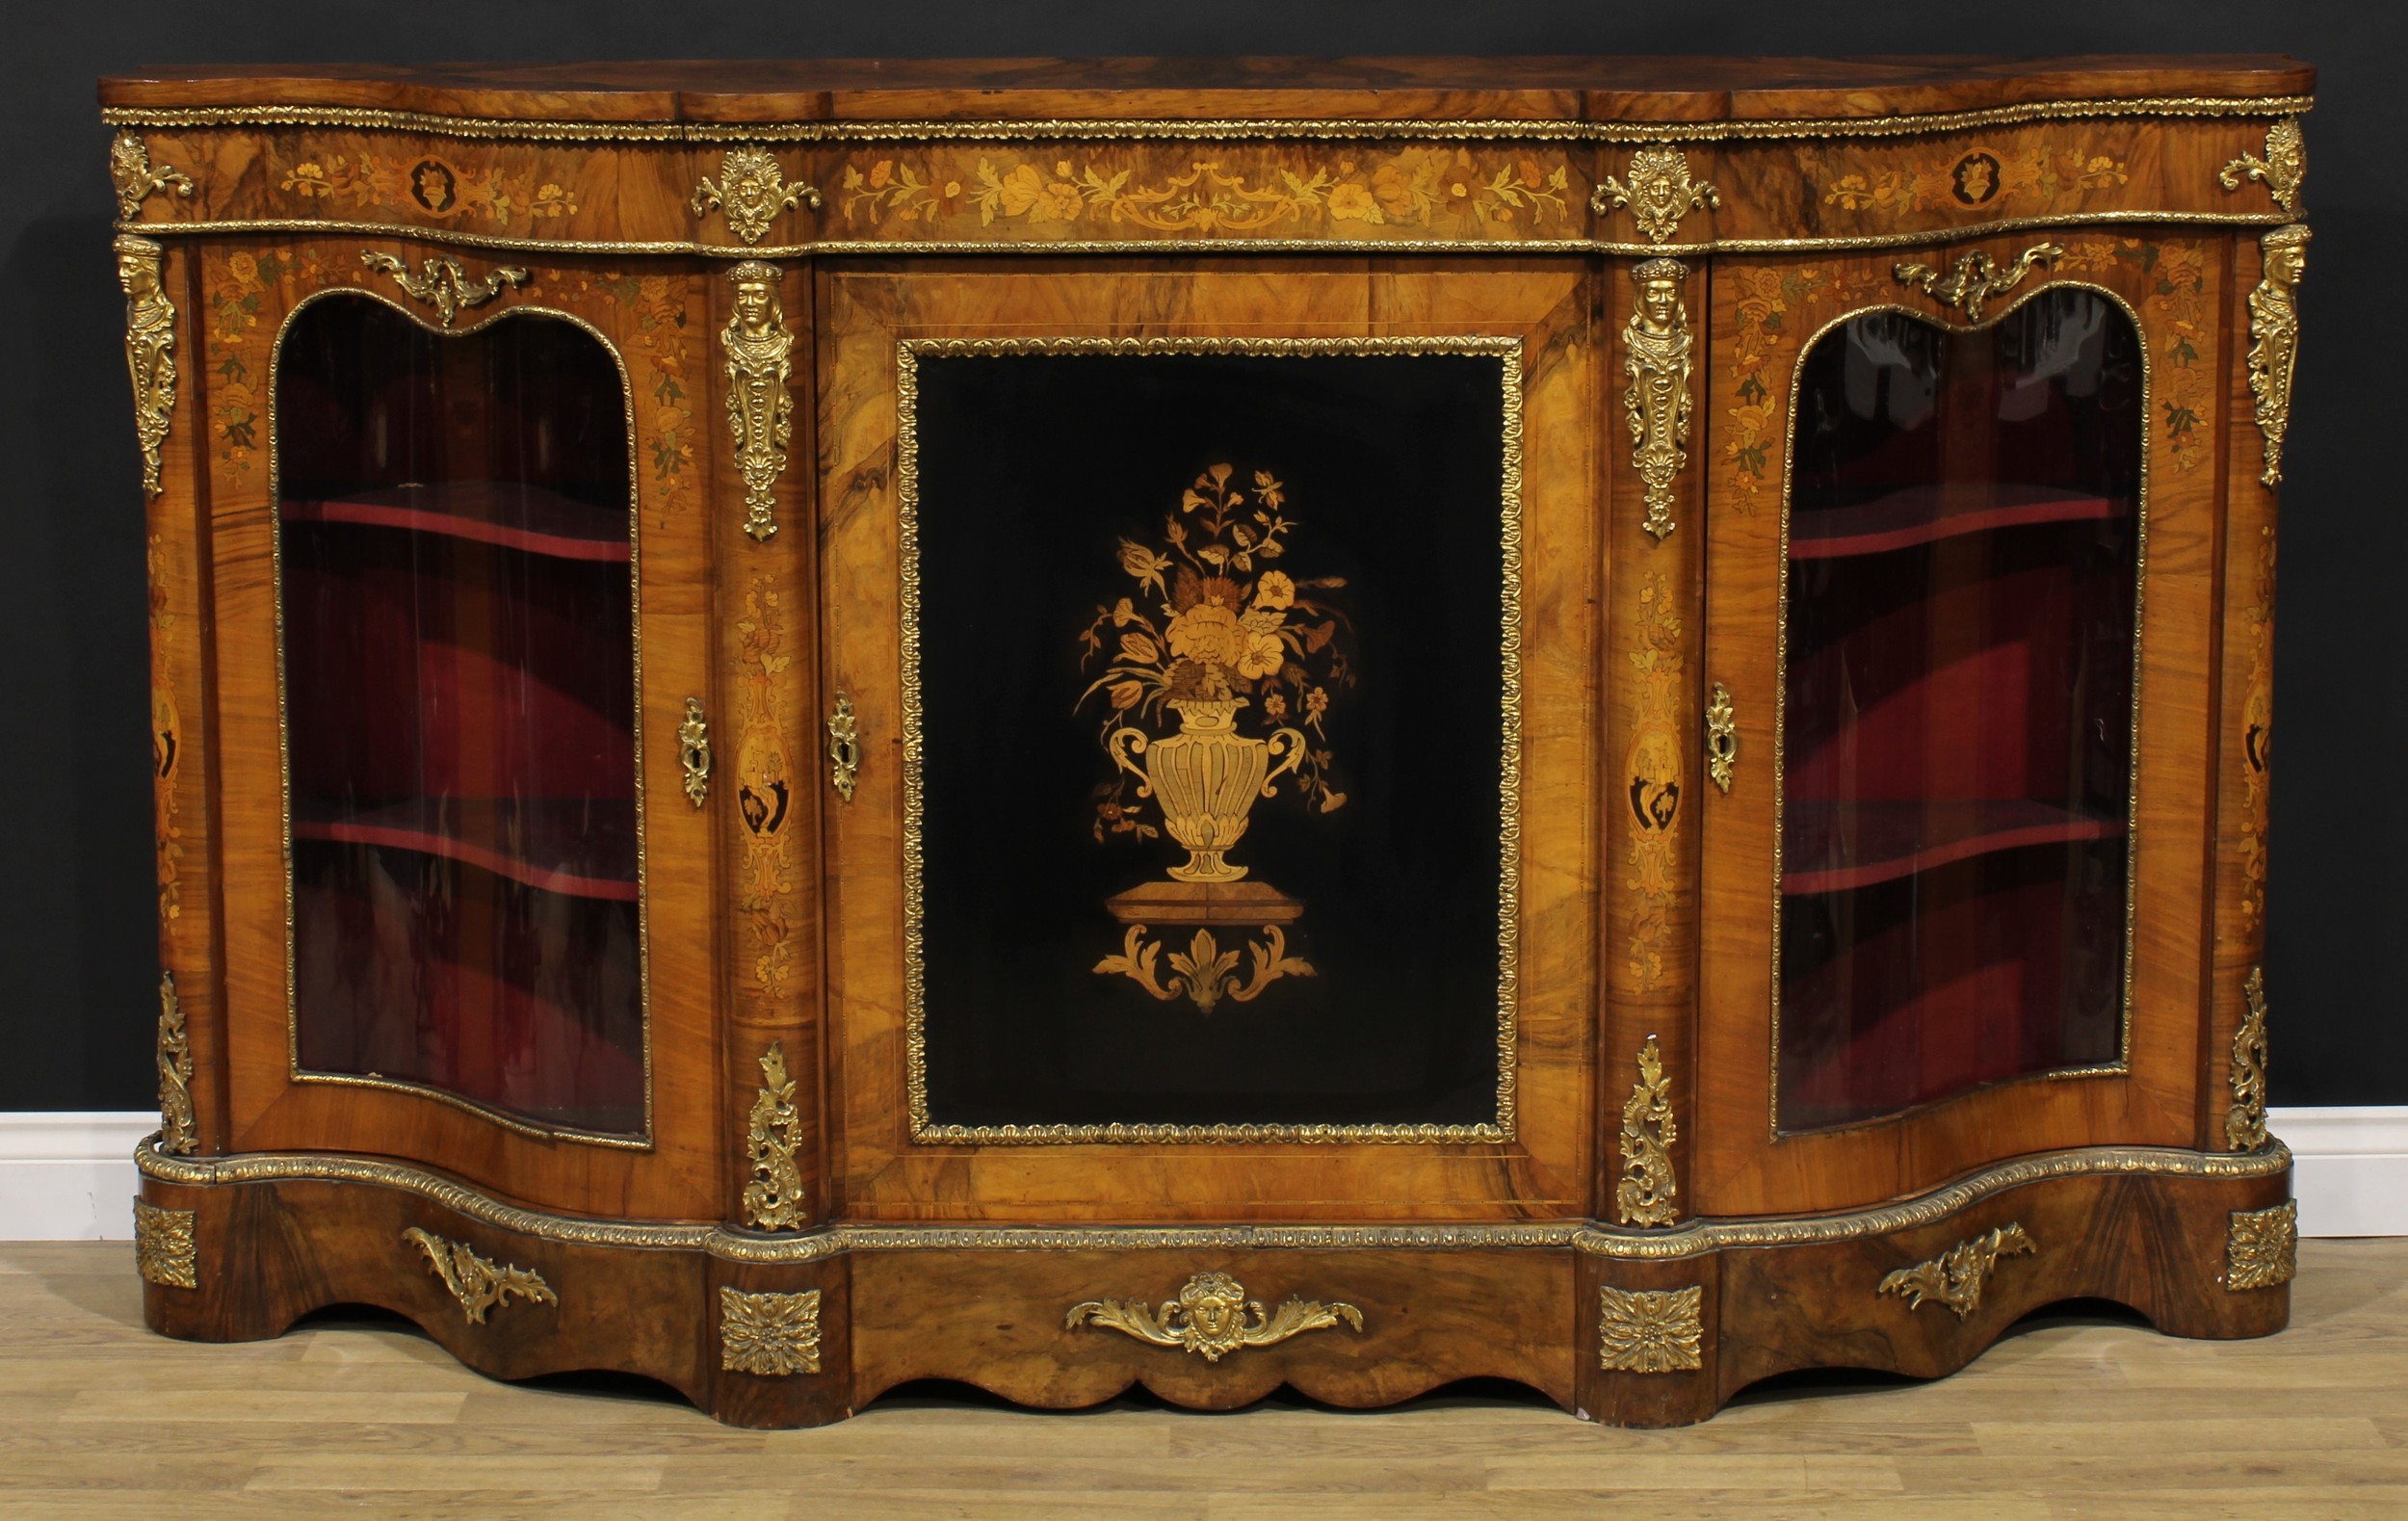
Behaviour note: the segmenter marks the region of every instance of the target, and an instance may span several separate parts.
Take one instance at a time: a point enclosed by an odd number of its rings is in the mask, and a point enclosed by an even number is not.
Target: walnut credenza
[[[2264,1132],[2264,925],[2275,507],[2297,332],[2308,69],[2282,58],[1940,65],[1660,61],[775,65],[159,74],[104,85],[148,529],[161,945],[161,1135],[143,1149],[138,1230],[149,1324],[189,1339],[265,1338],[329,1302],[387,1305],[489,1374],[627,1369],[749,1426],[827,1422],[907,1378],[958,1377],[1036,1406],[1085,1405],[1139,1381],[1180,1403],[1227,1408],[1284,1383],[1341,1405],[1383,1404],[1465,1376],[1509,1377],[1595,1420],[1693,1422],[1756,1378],[1815,1365],[1947,1373],[2041,1304],[2099,1295],[2181,1336],[2261,1336],[2286,1323],[2295,1237],[2286,1149]]]

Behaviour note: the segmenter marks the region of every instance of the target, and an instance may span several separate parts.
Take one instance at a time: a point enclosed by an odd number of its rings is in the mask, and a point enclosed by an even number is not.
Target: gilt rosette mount
[[[1283,778],[1312,812],[1326,814],[1344,806],[1324,721],[1333,698],[1354,686],[1351,622],[1323,593],[1343,589],[1344,577],[1298,577],[1271,563],[1282,560],[1298,522],[1288,515],[1284,484],[1268,470],[1253,470],[1250,486],[1224,461],[1198,474],[1151,543],[1122,538],[1118,564],[1136,586],[1097,614],[1080,639],[1086,669],[1104,664],[1076,705],[1105,704],[1098,741],[1118,774],[1096,789],[1095,838],[1146,843],[1167,835],[1188,853],[1165,876],[1108,899],[1106,909],[1126,928],[1121,951],[1097,962],[1097,974],[1127,976],[1158,1001],[1186,996],[1200,1012],[1210,1013],[1223,999],[1249,1003],[1281,977],[1316,975],[1310,962],[1288,954],[1287,934],[1305,907],[1227,857],[1248,828],[1256,801],[1279,796]],[[1164,942],[1148,935],[1160,924],[1193,928],[1161,973]],[[1217,926],[1261,931],[1223,947]]]

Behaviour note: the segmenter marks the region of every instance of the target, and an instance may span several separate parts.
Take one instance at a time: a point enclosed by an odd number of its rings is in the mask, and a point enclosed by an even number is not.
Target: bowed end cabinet
[[[2308,236],[2300,196],[2313,71],[2283,58],[2002,62],[1628,60],[720,65],[162,72],[104,84],[149,558],[160,927],[160,1135],[142,1149],[137,1240],[150,1324],[194,1340],[266,1338],[329,1302],[386,1305],[495,1377],[602,1367],[651,1376],[736,1424],[812,1425],[931,1376],[1059,1408],[1143,1384],[1180,1405],[1234,1407],[1282,1384],[1348,1406],[1499,1376],[1608,1423],[1693,1422],[1767,1375],[1833,1365],[1943,1375],[2048,1302],[2104,1296],[2186,1337],[2261,1336],[2286,1323],[2295,1239],[2287,1150],[2265,1132],[2264,931],[2275,513]]]

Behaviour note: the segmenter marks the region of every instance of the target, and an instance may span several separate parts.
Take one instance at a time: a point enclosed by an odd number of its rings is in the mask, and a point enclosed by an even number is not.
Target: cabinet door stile
[[[1713,459],[1710,262],[1693,257],[1663,270],[1631,257],[1603,261],[1598,272],[1605,334],[1597,357],[1610,618],[1604,664],[1608,754],[1603,782],[1601,972],[1606,991],[1599,1067],[1600,1219],[1626,1223],[1668,1224],[1693,1202],[1677,1185],[1696,1148],[1698,907],[1697,883],[1708,799],[1703,765],[1703,577],[1708,536],[1705,484]],[[1675,1192],[1656,1202],[1658,1164],[1628,1161],[1623,1140],[1650,1158],[1649,1123],[1627,1117],[1641,1086],[1652,1041],[1678,1136],[1662,1163]],[[1647,290],[1641,272],[1668,280],[1669,306],[1653,322],[1639,309]]]
[[[748,261],[708,271],[705,374],[714,403],[698,409],[710,438],[712,532],[718,565],[726,807],[717,826],[725,849],[728,1027],[726,1080],[729,1217],[757,1228],[792,1230],[825,1214],[819,992],[822,975],[818,894],[822,811],[831,800],[826,712],[819,697],[815,571],[816,448],[811,265],[794,261],[760,268]],[[731,391],[763,404],[735,414],[718,398]],[[765,286],[775,304],[758,306]]]

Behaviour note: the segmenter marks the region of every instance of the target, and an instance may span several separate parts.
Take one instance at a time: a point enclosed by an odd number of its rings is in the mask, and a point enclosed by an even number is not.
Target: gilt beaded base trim
[[[1692,1220],[1669,1230],[1622,1229],[1584,1219],[1527,1222],[1371,1225],[953,1226],[838,1224],[801,1235],[759,1236],[718,1224],[620,1222],[555,1215],[511,1205],[424,1168],[351,1156],[306,1153],[256,1153],[217,1159],[170,1157],[156,1149],[154,1137],[136,1149],[135,1162],[144,1176],[171,1186],[199,1187],[259,1182],[351,1182],[397,1188],[497,1228],[567,1244],[699,1249],[722,1260],[749,1264],[806,1263],[854,1251],[918,1250],[1275,1249],[1421,1249],[1553,1248],[1621,1260],[1672,1260],[1736,1247],[1806,1245],[1858,1239],[1933,1223],[2002,1191],[2039,1182],[2091,1176],[2150,1175],[2232,1180],[2278,1175],[2292,1167],[2291,1153],[2278,1139],[2254,1153],[2209,1153],[2155,1147],[2095,1147],[2036,1154],[1992,1167],[1907,1200],[1861,1211],[1807,1217]]]

